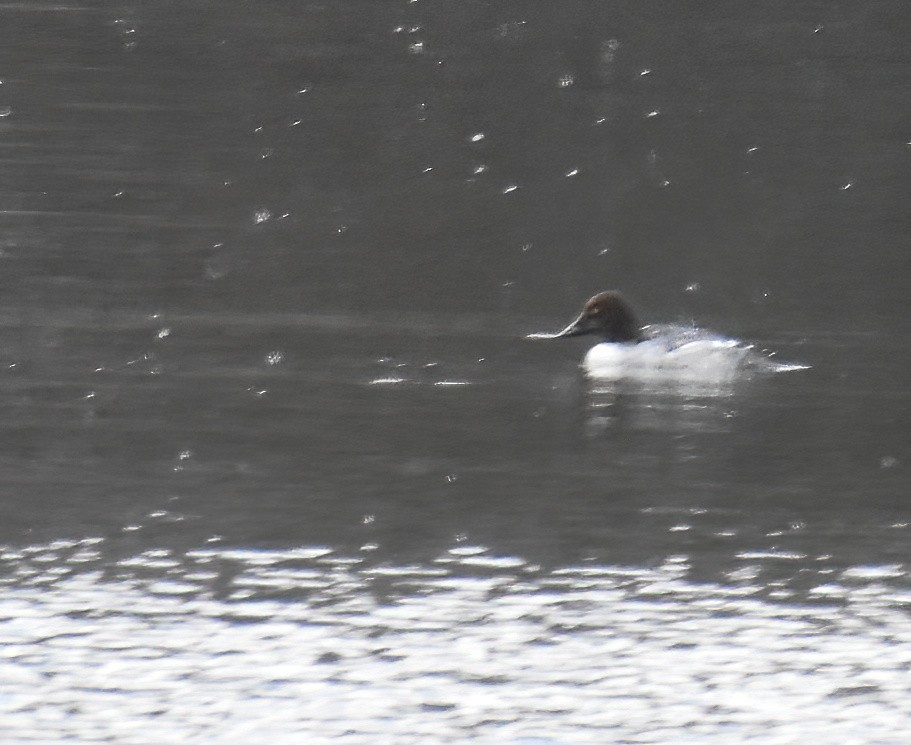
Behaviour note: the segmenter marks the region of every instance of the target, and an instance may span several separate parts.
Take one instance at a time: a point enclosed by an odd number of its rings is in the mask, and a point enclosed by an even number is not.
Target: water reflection
[[[428,562],[400,564],[317,546],[255,550],[216,545],[187,551],[150,548],[110,563],[103,539],[3,548],[0,609],[1,713],[7,738],[15,742],[88,741],[146,742],[153,726],[156,741],[245,741],[250,721],[273,742],[323,741],[445,743],[469,738],[506,743],[607,741],[696,742],[764,741],[770,727],[787,739],[894,742],[911,712],[906,693],[911,593],[897,585],[906,574],[901,566],[855,566],[819,578],[814,601],[800,606],[758,599],[760,584],[747,568],[730,584],[692,582],[687,555],[670,555],[652,567],[581,563],[546,569],[515,556],[498,554],[481,545],[454,544]]]
[[[627,431],[653,431],[675,434],[706,432],[716,433],[730,431],[735,412],[732,401],[736,387],[735,381],[710,382],[690,381],[671,381],[653,382],[628,380],[588,382],[585,387],[584,404],[586,415],[586,429],[589,436],[598,436],[617,428]]]

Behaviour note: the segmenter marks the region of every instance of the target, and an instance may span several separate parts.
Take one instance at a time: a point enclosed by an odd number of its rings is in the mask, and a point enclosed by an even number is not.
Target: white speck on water
[[[579,169],[577,168],[573,168],[565,173],[565,177],[569,178],[578,175],[579,171]]]
[[[563,88],[568,88],[574,84],[574,76],[568,73],[559,77],[557,83],[558,87]]]
[[[284,359],[284,354],[279,350],[275,350],[270,352],[266,355],[265,360],[269,366],[275,366],[281,363]]]
[[[368,385],[394,385],[408,382],[405,378],[394,376],[384,376],[386,377],[381,377],[368,381]]]
[[[513,184],[506,187],[502,190],[502,194],[507,194],[511,193],[515,191],[519,188],[518,185]]]
[[[766,551],[747,551],[741,552],[736,555],[738,559],[753,560],[770,559],[793,560],[806,559],[806,554],[797,552],[793,552],[772,550]]]
[[[479,142],[485,139],[485,134],[482,132],[478,132],[473,134],[469,137],[469,141],[473,143]]]
[[[476,556],[484,553],[489,550],[487,546],[471,545],[465,545],[467,546],[454,547],[448,550],[447,553],[456,556]],[[467,536],[456,536],[456,542],[463,542],[467,540]]]
[[[255,211],[253,217],[254,224],[260,224],[266,222],[272,218],[272,212],[265,208],[260,208]]]
[[[897,578],[905,576],[905,571],[902,564],[885,564],[883,565],[861,565],[850,567],[842,572],[841,577],[845,579],[861,580]]]
[[[501,569],[514,569],[519,568],[525,565],[525,561],[517,557],[511,556],[492,556],[479,555],[475,556],[468,556],[462,559],[460,563],[465,566],[482,567]]]

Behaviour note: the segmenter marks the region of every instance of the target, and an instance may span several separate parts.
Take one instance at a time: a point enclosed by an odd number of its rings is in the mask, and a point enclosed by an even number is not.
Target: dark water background
[[[387,743],[906,742],[911,723],[909,432],[911,159],[911,9],[904,0],[862,2],[374,2],[99,2],[0,4],[0,730],[3,742],[318,742]],[[607,401],[586,397],[577,373],[583,342],[529,343],[522,335],[560,327],[592,292],[620,287],[647,321],[693,321],[770,348],[813,369],[742,382],[721,392],[627,390]]]

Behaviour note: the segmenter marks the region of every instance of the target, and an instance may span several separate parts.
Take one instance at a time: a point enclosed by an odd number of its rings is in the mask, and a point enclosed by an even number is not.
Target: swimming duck
[[[585,303],[579,315],[559,333],[547,335],[531,335],[536,338],[563,338],[591,334],[600,339],[587,353],[581,366],[588,377],[602,379],[634,378],[644,380],[728,381],[743,371],[778,371],[802,369],[806,366],[778,362],[754,351],[751,345],[694,327],[669,324],[640,326],[635,314],[621,294],[616,291],[605,291],[594,296]]]

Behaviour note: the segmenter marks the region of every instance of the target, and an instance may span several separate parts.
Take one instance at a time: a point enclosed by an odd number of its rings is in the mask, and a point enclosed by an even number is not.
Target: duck
[[[808,368],[804,365],[780,362],[754,349],[753,345],[692,326],[673,324],[640,325],[637,316],[621,293],[615,290],[608,290],[597,294],[587,300],[578,316],[559,332],[552,334],[536,334],[531,337],[558,339],[587,335],[594,335],[599,341],[588,350],[582,361],[582,369],[588,378],[604,380],[617,380],[626,378],[651,381],[729,382],[739,376],[758,371],[777,372]]]

